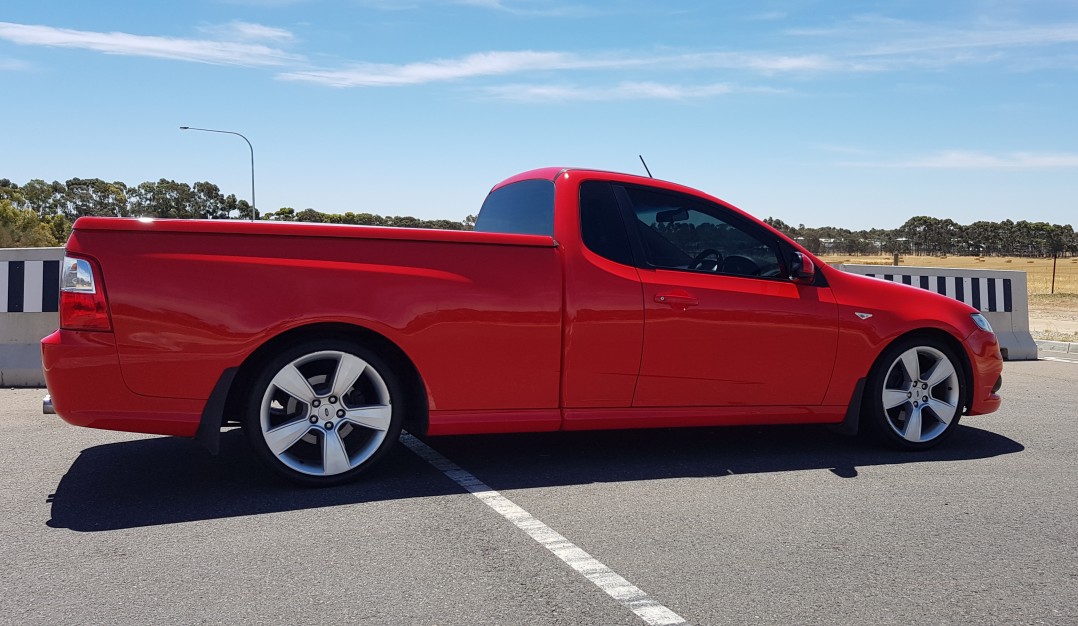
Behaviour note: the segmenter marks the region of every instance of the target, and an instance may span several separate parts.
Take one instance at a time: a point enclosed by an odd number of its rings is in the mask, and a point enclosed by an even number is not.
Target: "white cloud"
[[[750,15],[747,19],[754,21],[777,21],[786,19],[789,15],[787,12],[779,11],[771,11]]]
[[[400,65],[384,64],[357,64],[342,70],[317,70],[288,72],[280,75],[280,79],[313,82],[338,87],[411,85],[478,77],[503,75],[529,71],[543,71],[600,67],[618,63],[617,61],[583,60],[569,53],[528,51],[478,53],[454,59],[446,59]]]
[[[456,0],[453,4],[500,10],[504,10],[507,8],[501,0]]]
[[[923,169],[976,169],[980,170],[1021,169],[1063,169],[1078,168],[1078,153],[1042,153],[1021,151],[999,154],[992,154],[974,151],[950,150],[902,161],[877,163],[867,162],[852,162],[846,164],[857,166]]]
[[[199,30],[225,40],[258,41],[292,42],[295,38],[291,32],[284,29],[235,20],[226,24],[205,27]]]
[[[653,82],[624,82],[609,86],[594,86],[520,84],[499,86],[487,88],[483,93],[496,99],[516,102],[535,103],[597,101],[644,100],[664,100],[677,101],[710,98],[735,93],[777,93],[781,90],[762,88],[749,88],[723,83],[716,83],[695,85],[668,84]]]
[[[312,82],[338,87],[413,85],[538,71],[654,69],[665,72],[695,69],[727,69],[741,71],[747,69],[766,74],[835,70],[840,63],[826,57],[761,55],[734,53],[703,53],[643,56],[594,55],[588,56],[565,52],[543,51],[492,51],[455,58],[396,65],[361,63],[342,69],[305,70],[283,73],[278,77],[284,80]],[[844,69],[855,69],[847,64]]]
[[[830,144],[817,144],[815,147],[820,150],[830,152],[854,156],[863,156],[872,154],[872,152],[862,148],[842,145]]]
[[[997,28],[970,30],[957,29],[932,33],[875,44],[863,52],[867,55],[899,55],[983,48],[996,49],[1013,47],[1050,46],[1059,44],[1078,43],[1078,24],[1060,24],[1051,26],[1044,26]]]
[[[1078,24],[951,30],[905,21],[870,16],[853,19],[829,30],[787,31],[803,35],[828,36],[806,40],[815,47],[764,51],[721,51],[647,50],[592,52],[522,50],[476,52],[462,56],[401,63],[338,62],[311,69],[305,58],[282,49],[296,41],[290,30],[241,20],[203,28],[207,39],[192,39],[113,32],[96,32],[0,22],[0,39],[20,44],[85,49],[111,54],[174,59],[194,62],[282,68],[277,78],[340,87],[390,87],[544,73],[558,76],[530,77],[524,91],[536,100],[656,98],[685,99],[721,95],[719,86],[746,75],[807,77],[855,72],[881,72],[1005,60],[1015,67],[1023,60],[1026,67],[1035,67],[1037,59],[1053,59],[1056,64],[1071,58],[1060,54],[1059,45],[1078,43]],[[533,11],[537,3],[508,0],[417,0],[421,3],[453,3],[500,11]],[[566,73],[593,72],[597,82],[615,86],[604,89],[565,86]],[[513,99],[519,85],[486,89],[494,97]],[[1005,49],[1030,48],[1029,55],[1009,55]],[[0,69],[11,69],[13,64],[7,61]],[[563,81],[542,85],[542,80]]]
[[[226,4],[272,8],[290,6],[310,2],[310,0],[219,0],[217,1]]]
[[[31,64],[23,60],[11,58],[0,58],[0,71],[25,71],[31,69]]]
[[[279,66],[299,62],[301,58],[278,49],[256,44],[138,35],[120,32],[97,32],[0,22],[0,39],[23,45],[71,48],[92,50],[108,54],[172,59],[204,63],[246,66]]]
[[[951,26],[889,18],[869,15],[857,17],[830,28],[788,29],[785,34],[825,42],[830,55],[854,64],[860,59],[863,68],[882,71],[924,67],[942,68],[979,63],[1007,64],[1013,67],[1046,65],[1053,66],[1062,46],[1078,43],[1078,23],[1038,25],[995,24],[988,22],[973,26]]]
[[[856,69],[856,65],[831,57],[819,54],[801,55],[790,55],[755,53],[710,52],[712,53],[693,53],[661,57],[656,60],[657,63],[676,65],[688,68],[710,68],[717,69],[750,70],[765,74],[804,72],[818,72]]]
[[[452,5],[499,12],[508,15],[531,17],[593,17],[606,14],[606,12],[584,4],[570,5],[551,5],[545,0],[534,0],[530,2],[499,0],[351,0],[363,8],[385,11],[401,11],[422,9],[431,6]]]
[[[584,4],[570,5],[553,5],[545,0],[534,0],[530,2],[526,2],[507,0],[437,0],[441,4],[450,4],[492,10],[511,15],[537,17],[592,17],[604,14],[605,12]]]

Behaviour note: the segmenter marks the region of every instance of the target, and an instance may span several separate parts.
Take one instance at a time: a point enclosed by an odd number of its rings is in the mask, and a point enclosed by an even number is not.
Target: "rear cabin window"
[[[549,180],[534,179],[517,182],[498,189],[489,194],[482,206],[475,225],[475,231],[520,234],[529,234],[553,236],[554,210],[554,183]]]

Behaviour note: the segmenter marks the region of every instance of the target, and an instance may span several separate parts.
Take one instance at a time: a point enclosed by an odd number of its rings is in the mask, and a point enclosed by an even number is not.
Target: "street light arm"
[[[252,221],[256,220],[258,216],[255,200],[255,176],[254,153],[253,146],[247,137],[240,133],[232,131],[201,128],[185,126],[180,126],[179,130],[193,130],[205,132],[209,132],[234,135],[240,137],[248,144],[250,152],[251,168],[251,199]]]

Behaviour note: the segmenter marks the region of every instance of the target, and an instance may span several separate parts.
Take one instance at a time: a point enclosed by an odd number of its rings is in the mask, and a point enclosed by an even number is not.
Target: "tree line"
[[[5,178],[0,180],[0,247],[63,246],[77,217],[85,216],[148,217],[202,219],[251,219],[251,205],[233,194],[224,195],[216,184],[206,182],[187,183],[164,179],[135,185],[101,180],[74,178],[64,182],[35,179],[20,186]],[[813,253],[870,254],[1035,256],[1078,255],[1078,237],[1071,225],[1005,220],[1001,222],[979,221],[964,226],[951,220],[917,215],[896,229],[849,230],[845,228],[793,226],[771,216],[764,221],[798,241]],[[444,219],[424,220],[409,216],[386,216],[364,212],[325,213],[309,208],[297,211],[289,206],[259,216],[264,220],[468,230],[474,227],[475,216],[469,215],[462,222]]]
[[[231,194],[225,195],[216,184],[205,182],[187,183],[164,179],[149,181],[136,185],[93,179],[74,178],[64,182],[35,179],[20,186],[3,177],[0,181],[0,247],[62,246],[66,241],[75,220],[84,216],[181,218],[192,219],[250,219],[252,212],[250,203]],[[274,212],[261,214],[259,219],[273,221],[288,221],[466,230],[474,225],[474,215],[460,221],[445,220],[424,220],[408,216],[385,216],[369,213],[324,213],[310,208],[298,211],[290,207],[283,207]]]
[[[811,228],[802,224],[794,227],[778,219],[768,217],[764,221],[793,238],[815,254],[869,255],[874,254],[906,254],[928,256],[1009,256],[1032,257],[1069,256],[1078,255],[1078,236],[1070,224],[1062,225],[1039,222],[1005,220],[1001,222],[978,221],[968,225],[962,225],[950,219],[916,215],[896,229],[851,230],[833,227]]]

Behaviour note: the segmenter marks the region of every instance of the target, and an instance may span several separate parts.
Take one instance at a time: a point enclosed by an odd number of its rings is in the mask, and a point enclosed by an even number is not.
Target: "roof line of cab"
[[[567,167],[545,167],[527,171],[517,174],[498,183],[490,190],[493,191],[510,184],[526,180],[533,180],[538,179],[555,181],[561,174],[569,172],[583,172],[633,178],[643,181],[660,182],[672,184],[668,181],[663,181],[659,179],[620,172],[595,169],[591,168]]]

